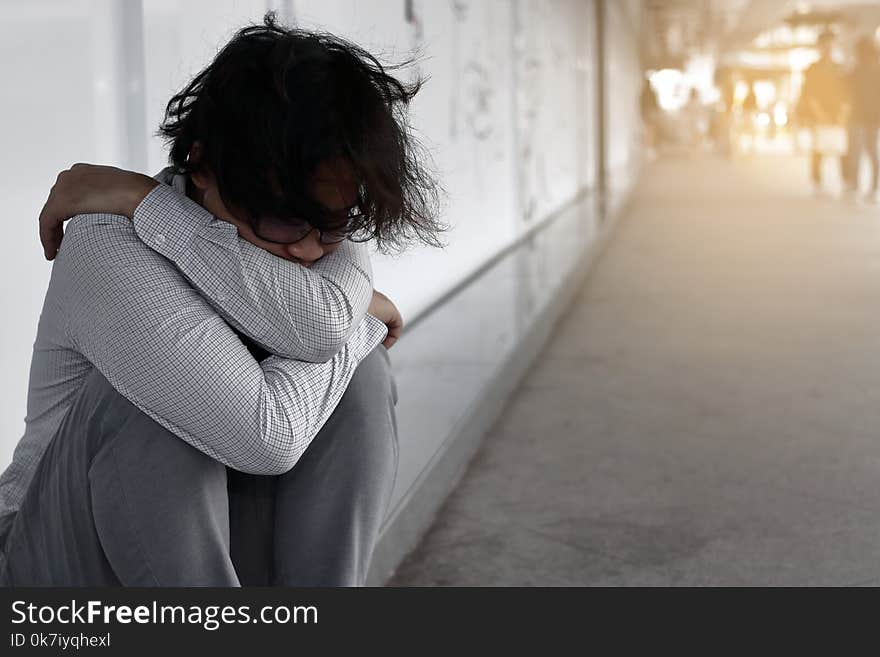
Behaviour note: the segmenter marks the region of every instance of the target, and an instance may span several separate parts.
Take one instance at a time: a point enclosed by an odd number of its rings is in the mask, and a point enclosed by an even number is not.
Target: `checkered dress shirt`
[[[277,257],[239,238],[234,225],[217,219],[185,195],[185,179],[166,170],[157,176],[162,182],[138,206],[133,219],[107,214],[79,215],[70,221],[53,269],[40,320],[31,363],[25,432],[14,452],[13,461],[0,478],[0,547],[44,452],[88,374],[96,367],[120,393],[153,419],[202,452],[236,470],[267,475],[290,470],[333,411],[360,361],[386,337],[386,326],[366,313],[372,293],[372,273],[365,245],[347,242],[308,268]],[[257,363],[233,328],[273,355]]]

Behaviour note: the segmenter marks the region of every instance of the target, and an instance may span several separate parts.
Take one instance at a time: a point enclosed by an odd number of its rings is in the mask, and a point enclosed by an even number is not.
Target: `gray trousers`
[[[376,539],[389,502],[399,460],[394,409],[396,394],[386,350],[380,346],[359,365],[340,403],[294,468],[280,476],[255,476],[231,470],[187,444],[132,405],[97,372],[90,375],[44,455],[5,541],[6,565],[0,579],[6,586],[363,586]]]

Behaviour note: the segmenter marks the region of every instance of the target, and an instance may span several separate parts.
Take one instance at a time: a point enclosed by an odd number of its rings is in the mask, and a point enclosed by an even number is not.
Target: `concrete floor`
[[[613,240],[566,317],[418,549],[401,566],[391,585],[880,585],[880,210],[806,196],[801,162],[776,156],[728,162],[717,160],[662,160],[650,166]]]

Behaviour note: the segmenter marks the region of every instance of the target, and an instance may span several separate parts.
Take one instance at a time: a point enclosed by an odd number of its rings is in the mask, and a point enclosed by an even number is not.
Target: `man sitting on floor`
[[[419,160],[403,111],[419,87],[401,84],[364,50],[332,36],[282,28],[270,13],[262,24],[241,29],[207,68],[169,102],[161,132],[171,141],[171,166],[154,179],[113,168],[78,164],[60,175],[41,216],[41,237],[47,257],[55,260],[37,334],[31,368],[25,433],[0,481],[0,581],[9,586],[362,585],[396,473],[395,393],[385,349],[397,339],[402,323],[394,304],[374,289],[365,239],[396,247],[415,237],[436,245],[435,187]],[[62,221],[75,216],[62,240]]]

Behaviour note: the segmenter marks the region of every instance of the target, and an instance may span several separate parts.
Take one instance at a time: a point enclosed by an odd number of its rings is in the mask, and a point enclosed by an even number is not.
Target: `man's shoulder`
[[[67,225],[67,231],[76,231],[82,229],[88,230],[92,228],[106,226],[107,229],[97,228],[97,230],[105,230],[114,231],[127,226],[131,228],[131,222],[128,218],[121,215],[102,213],[96,213],[92,214],[83,214],[77,215],[70,219]]]
[[[97,213],[76,215],[68,222],[62,246],[70,239],[87,243],[94,243],[105,237],[122,246],[129,246],[139,242],[132,223],[127,217],[114,214]]]
[[[59,262],[71,259],[86,261],[92,261],[98,264],[111,264],[117,260],[130,265],[145,259],[149,261],[162,260],[161,256],[150,248],[139,239],[130,220],[124,216],[112,214],[84,214],[75,216],[68,222],[59,253]]]
[[[104,289],[101,294],[127,286],[162,286],[169,294],[173,290],[190,290],[189,286],[182,275],[170,261],[144,243],[137,235],[130,220],[123,216],[108,214],[88,214],[75,216],[68,224],[57,256],[53,262],[49,291],[60,304],[66,307],[76,303],[86,289],[94,298],[95,290]]]

